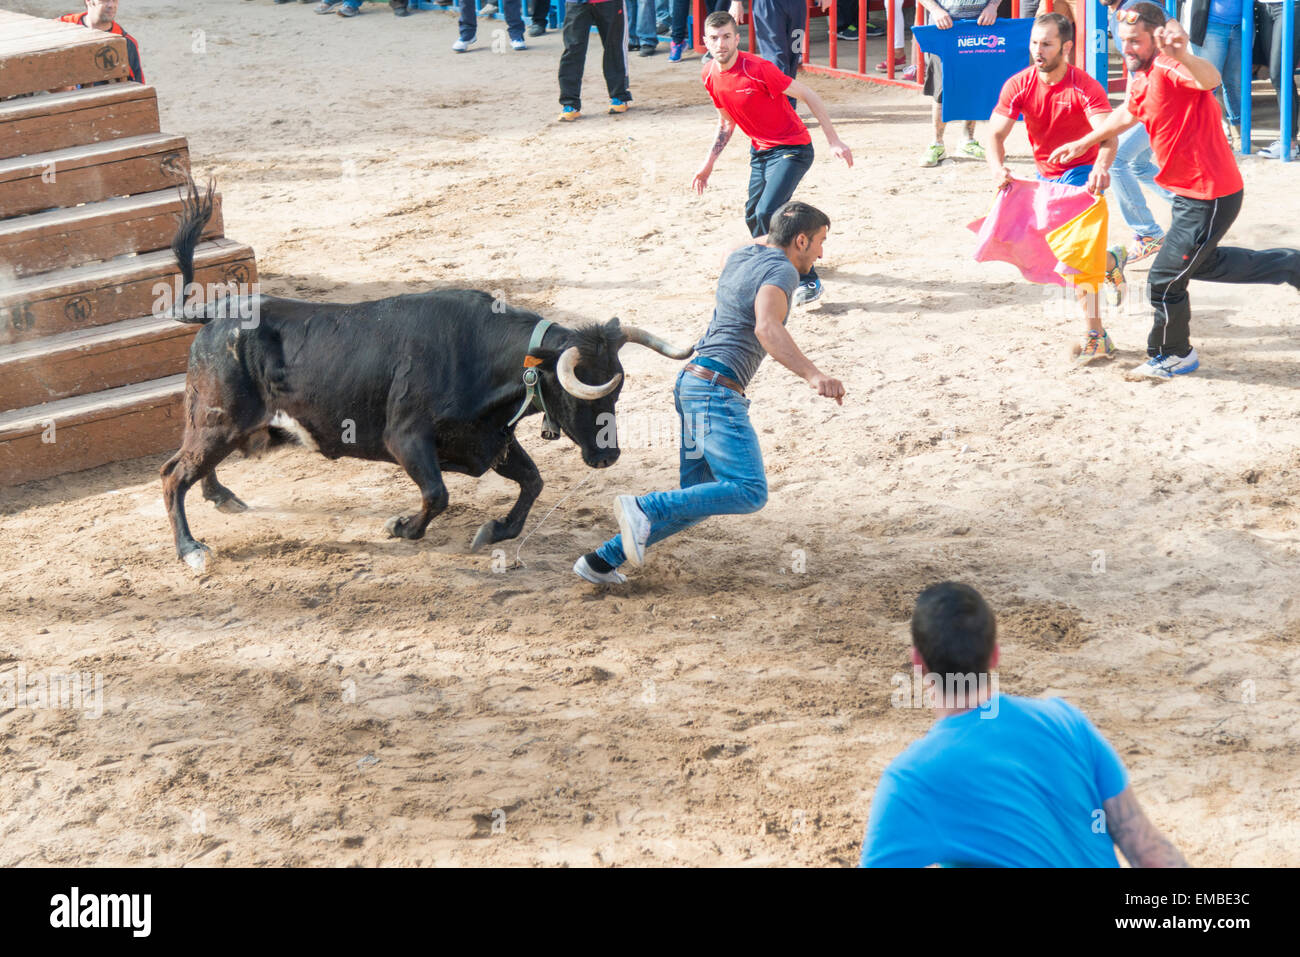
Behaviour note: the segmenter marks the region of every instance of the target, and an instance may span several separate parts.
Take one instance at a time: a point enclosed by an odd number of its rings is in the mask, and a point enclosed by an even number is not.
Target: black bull
[[[416,540],[449,502],[443,472],[482,476],[489,468],[520,486],[519,498],[505,517],[483,523],[471,544],[476,548],[519,535],[544,482],[514,434],[514,419],[525,402],[524,360],[540,315],[507,306],[478,291],[456,290],[404,295],[354,304],[317,303],[257,295],[203,306],[181,321],[204,323],[190,349],[185,401],[186,421],[182,447],[161,469],[164,498],[179,556],[199,572],[206,568],[208,548],[191,535],[183,508],[187,490],[201,480],[203,496],[224,511],[243,511],[246,505],[218,481],[214,468],[236,448],[248,455],[295,438],[331,459],[344,456],[397,463],[421,489],[422,507],[417,514],[394,517],[385,525],[391,535]],[[537,388],[553,423],[579,447],[587,466],[610,467],[620,456],[612,418],[623,378],[618,352],[630,341],[680,360],[690,354],[613,318],[606,324],[574,329],[551,324],[536,350]],[[191,286],[193,249],[211,209],[211,192],[198,196],[191,186],[186,212],[173,245],[187,290]]]

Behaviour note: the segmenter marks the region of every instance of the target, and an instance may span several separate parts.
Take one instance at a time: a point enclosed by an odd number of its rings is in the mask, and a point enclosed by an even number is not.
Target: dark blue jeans
[[[814,150],[811,144],[776,147],[758,152],[751,144],[750,157],[751,173],[745,213],[746,224],[754,238],[768,233],[771,216],[791,198],[798,184],[813,162]],[[800,280],[806,282],[817,278],[814,267]]]

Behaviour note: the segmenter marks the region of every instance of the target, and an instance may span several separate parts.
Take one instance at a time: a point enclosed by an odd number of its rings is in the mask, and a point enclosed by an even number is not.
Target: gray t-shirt
[[[735,372],[742,387],[746,387],[766,354],[755,333],[755,300],[761,286],[772,285],[782,289],[789,303],[799,282],[799,273],[781,249],[752,243],[736,251],[728,258],[718,282],[714,313],[708,329],[695,347],[697,354],[725,364]],[[790,314],[788,309],[783,324]]]
[[[939,5],[945,9],[954,20],[963,19],[977,19],[989,0],[935,0]],[[934,19],[928,16],[927,20]]]

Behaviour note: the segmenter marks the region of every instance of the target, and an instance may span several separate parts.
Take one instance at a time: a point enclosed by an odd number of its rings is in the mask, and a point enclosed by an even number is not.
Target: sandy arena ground
[[[993,196],[986,167],[968,159],[922,171],[929,102],[910,92],[809,76],[858,158],[850,171],[823,148],[799,195],[831,215],[823,301],[791,318],[794,339],[849,391],[838,409],[769,360],[750,389],[772,493],[755,516],[714,520],[663,545],[625,587],[594,588],[571,576],[573,558],[613,533],[612,495],[675,485],[671,390],[676,364],[642,349],[625,350],[624,455],[612,471],[589,472],[570,443],[543,443],[533,418],[519,432],[548,482],[525,534],[496,556],[467,552],[477,525],[508,510],[516,488],[498,477],[449,477],[453,504],[418,544],[386,539],[383,521],[417,503],[415,487],[395,466],[323,459],[296,448],[223,465],[221,476],[253,509],[230,517],[189,495],[191,526],[216,552],[210,574],[198,579],[174,555],[153,457],[0,492],[0,669],[103,674],[103,716],[22,709],[0,712],[0,865],[854,864],[878,773],[932,722],[927,711],[891,708],[892,676],[909,673],[907,620],[917,591],[947,577],[976,584],[1000,614],[1004,692],[1064,696],[1085,710],[1121,752],[1148,813],[1196,865],[1300,865],[1300,609],[1293,607],[1298,549],[1300,297],[1291,287],[1191,287],[1202,370],[1184,382],[1131,385],[1121,372],[1141,360],[1149,318],[1141,305],[1109,319],[1121,360],[1078,372],[1066,360],[1077,322],[1007,265],[973,263],[969,223]],[[633,110],[606,117],[595,43],[586,75],[587,117],[556,126],[558,34],[549,32],[526,52],[494,54],[483,26],[477,52],[453,55],[454,18],[435,12],[398,20],[374,4],[350,23],[295,3],[123,1],[119,17],[137,39],[168,130],[189,136],[196,173],[217,176],[229,235],[256,247],[265,292],[350,301],[441,286],[495,290],[564,323],[623,318],[689,344],[706,325],[722,251],[741,240],[748,145],[737,135],[702,199],[687,188],[716,128],[694,59],[631,58]],[[1245,159],[1246,207],[1229,240],[1255,246],[1300,244],[1300,169]],[[52,16],[76,4],[17,0],[18,10]],[[1016,168],[1029,172],[1024,134],[1015,134]]]

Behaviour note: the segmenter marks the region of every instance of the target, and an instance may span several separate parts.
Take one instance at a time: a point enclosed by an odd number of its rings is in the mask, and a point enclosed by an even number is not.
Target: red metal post
[[[865,30],[867,19],[867,12],[868,0],[859,0],[859,6],[858,27],[859,31],[858,46],[858,73],[866,74],[866,53]]]
[[[1074,0],[1075,41],[1074,46],[1074,66],[1086,71],[1087,67],[1087,42],[1080,42],[1080,38],[1086,38],[1088,34],[1088,9],[1090,5],[1086,0]]]
[[[1020,18],[1020,0],[1011,0],[1011,18]]]
[[[924,87],[926,76],[924,57],[919,44],[914,40],[914,47],[913,52],[914,60],[917,70],[917,82]],[[915,17],[914,26],[924,25],[927,20],[925,8],[921,2],[917,0],[915,8]]]
[[[706,50],[703,41],[703,0],[692,0],[693,33],[692,42],[693,49],[698,53],[702,53]]]
[[[829,12],[828,31],[829,66],[834,69],[838,68],[837,32],[836,25],[838,21],[838,6],[839,0],[832,0]],[[807,5],[809,9],[809,30],[811,21],[811,7],[815,0],[808,0]],[[809,44],[809,37],[805,31],[804,42],[805,46]],[[863,38],[859,37],[860,46]]]

